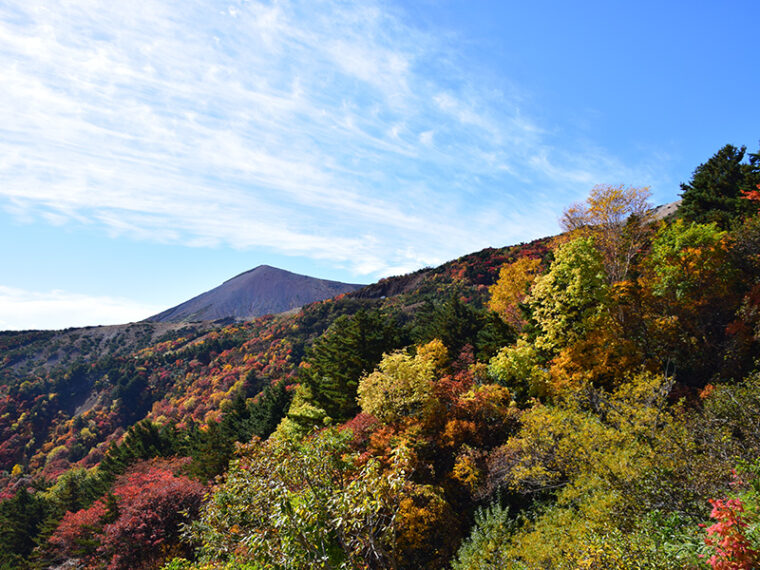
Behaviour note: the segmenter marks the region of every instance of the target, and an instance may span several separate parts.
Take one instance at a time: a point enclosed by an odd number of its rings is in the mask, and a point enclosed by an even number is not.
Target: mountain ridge
[[[358,290],[365,285],[321,279],[296,273],[264,264],[245,271],[225,281],[218,286],[144,320],[148,322],[183,322],[214,321],[222,319],[247,320],[269,314],[277,314],[297,309],[312,302],[324,300],[341,294]]]

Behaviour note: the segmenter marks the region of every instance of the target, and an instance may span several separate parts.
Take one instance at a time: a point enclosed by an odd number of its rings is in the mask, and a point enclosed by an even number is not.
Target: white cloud
[[[201,246],[224,244],[239,248],[259,247],[347,264],[358,273],[381,275],[410,265],[416,259],[446,259],[476,248],[522,240],[553,231],[553,221],[534,222],[539,194],[551,188],[558,208],[603,179],[597,177],[620,166],[600,152],[595,163],[550,146],[545,130],[520,113],[519,101],[485,85],[475,92],[459,56],[434,37],[413,28],[375,2],[352,4],[334,1],[216,2],[185,3],[178,0],[147,0],[139,5],[101,0],[16,0],[0,5],[0,205],[22,217],[40,217],[51,223],[97,224],[112,235]],[[436,74],[447,61],[446,80]]]
[[[134,300],[101,296],[91,296],[55,290],[46,292],[28,291],[20,289],[0,286],[0,330],[51,329],[96,325],[120,324],[142,320],[166,308],[139,303]]]

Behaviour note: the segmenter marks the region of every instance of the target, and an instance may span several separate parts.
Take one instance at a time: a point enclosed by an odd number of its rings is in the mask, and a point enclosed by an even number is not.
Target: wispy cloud
[[[54,290],[46,292],[30,291],[0,286],[0,330],[49,329],[60,329],[79,326],[118,324],[142,320],[161,311],[164,307],[141,304],[127,299],[101,296],[90,296]]]
[[[408,26],[400,15],[378,2],[347,3],[329,0],[196,2],[149,0],[136,4],[100,0],[19,0],[0,4],[0,205],[20,216],[40,217],[51,223],[97,224],[107,232],[141,239],[201,246],[223,244],[239,248],[259,247],[328,260],[374,276],[437,262],[473,249],[553,232],[553,215],[539,221],[535,211],[554,211],[596,182],[617,181],[625,168],[599,150],[592,161],[552,146],[550,133],[521,112],[519,101],[493,86],[471,89],[481,79],[467,76],[466,65],[445,41]]]

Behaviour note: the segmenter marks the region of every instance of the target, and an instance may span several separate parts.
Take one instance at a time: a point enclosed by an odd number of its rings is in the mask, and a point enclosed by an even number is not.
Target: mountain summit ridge
[[[210,321],[224,319],[247,320],[263,315],[280,313],[296,309],[312,302],[319,301],[359,289],[365,285],[345,283],[302,275],[264,264],[243,272],[225,281],[221,285],[146,319],[150,322],[181,322]]]

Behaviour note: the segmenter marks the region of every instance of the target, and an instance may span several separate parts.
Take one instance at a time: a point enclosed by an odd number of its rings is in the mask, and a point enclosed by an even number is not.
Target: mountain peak
[[[259,265],[226,281],[219,286],[145,320],[156,322],[184,322],[225,319],[248,320],[259,316],[284,312],[295,309],[307,304],[329,298],[361,288],[363,285],[338,282],[310,277],[267,265]]]

